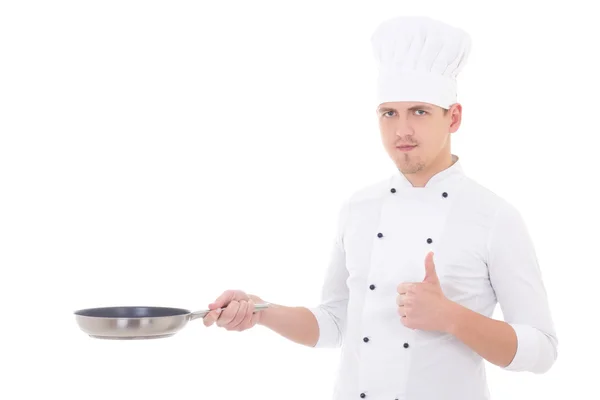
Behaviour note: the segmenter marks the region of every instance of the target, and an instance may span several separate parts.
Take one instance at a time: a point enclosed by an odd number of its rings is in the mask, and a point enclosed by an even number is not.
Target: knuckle
[[[238,299],[243,299],[247,297],[244,291],[240,290],[235,290],[235,297]]]

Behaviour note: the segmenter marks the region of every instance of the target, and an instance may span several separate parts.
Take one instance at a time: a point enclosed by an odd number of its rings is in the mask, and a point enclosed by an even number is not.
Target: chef
[[[341,362],[334,393],[334,400],[489,400],[484,360],[508,371],[526,371],[539,374],[549,370],[557,358],[557,338],[533,244],[521,215],[513,205],[468,177],[463,170],[458,156],[451,152],[451,136],[461,125],[462,107],[457,101],[456,77],[464,66],[471,48],[470,36],[462,30],[427,17],[397,17],[383,22],[373,33],[372,44],[378,67],[376,112],[384,148],[396,167],[391,176],[354,192],[341,207],[331,258],[326,270],[321,302],[313,307],[292,307],[271,303],[271,308],[254,313],[254,305],[265,300],[238,290],[227,290],[209,306],[212,311],[204,318],[205,326],[216,325],[228,330],[242,331],[259,324],[297,343],[318,348],[341,347]],[[497,304],[501,307],[503,321],[490,318]]]

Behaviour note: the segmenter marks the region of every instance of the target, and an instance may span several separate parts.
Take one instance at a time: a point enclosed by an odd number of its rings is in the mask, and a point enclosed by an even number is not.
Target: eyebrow
[[[411,107],[407,110],[409,111],[422,110],[434,111],[433,110],[430,106],[424,105],[417,105],[415,106]],[[377,109],[377,111],[381,113],[382,112],[394,111],[398,112],[398,110],[393,108],[387,107],[382,107]]]

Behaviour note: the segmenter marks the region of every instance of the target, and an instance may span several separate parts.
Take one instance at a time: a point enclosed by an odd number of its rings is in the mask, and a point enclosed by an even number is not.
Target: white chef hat
[[[377,27],[371,38],[371,42],[379,71],[376,94],[378,103],[398,101],[425,102],[447,109],[457,101],[457,92],[456,77],[463,68],[471,49],[471,40],[469,34],[460,29],[427,17],[413,16],[403,16],[386,20]]]

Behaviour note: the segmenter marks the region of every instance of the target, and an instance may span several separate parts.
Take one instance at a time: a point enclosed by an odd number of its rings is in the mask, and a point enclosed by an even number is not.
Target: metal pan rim
[[[190,310],[181,308],[160,306],[110,306],[106,307],[98,307],[81,309],[74,311],[74,315],[84,318],[105,319],[137,319],[160,318],[169,318],[181,316],[186,316],[192,313]],[[122,316],[103,316],[87,315],[96,312],[100,312],[103,310],[113,310],[115,309],[151,309],[164,311],[168,310],[173,312],[173,315],[151,316],[140,316],[138,317],[134,316],[130,317]]]

